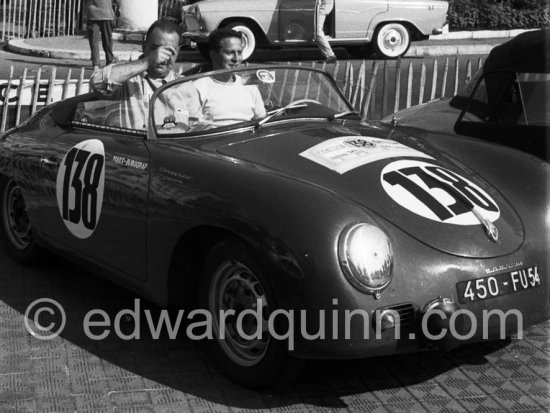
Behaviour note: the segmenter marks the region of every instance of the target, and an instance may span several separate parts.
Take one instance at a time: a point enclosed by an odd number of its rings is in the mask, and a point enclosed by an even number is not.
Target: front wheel
[[[36,245],[34,241],[26,204],[21,187],[12,179],[6,178],[0,180],[0,214],[1,236],[7,248],[8,255],[16,261],[26,264],[33,264],[37,262],[40,254],[40,248]]]
[[[239,22],[233,22],[224,27],[234,30],[242,34],[241,35],[243,50],[243,60],[245,60],[252,56],[256,48],[256,37],[253,31],[247,24]]]
[[[249,388],[258,389],[286,384],[298,376],[303,366],[303,361],[289,357],[285,343],[274,339],[268,330],[268,318],[276,306],[275,299],[254,251],[240,241],[227,241],[216,246],[209,254],[204,274],[201,278],[199,301],[201,307],[209,311],[212,321],[213,340],[208,340],[206,349],[210,358],[214,360],[224,375],[236,382]],[[222,313],[228,314],[222,318]]]
[[[379,57],[394,59],[405,54],[411,45],[411,37],[408,29],[400,23],[387,23],[376,30],[373,40],[375,51]]]

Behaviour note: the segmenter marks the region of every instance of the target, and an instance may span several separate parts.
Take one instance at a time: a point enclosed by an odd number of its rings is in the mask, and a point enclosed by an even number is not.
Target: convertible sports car
[[[549,104],[550,88],[550,54],[547,49],[550,42],[550,29],[543,29],[524,33],[505,43],[494,48],[488,56],[482,69],[469,83],[465,89],[452,98],[443,98],[399,111],[382,120],[386,123],[395,123],[399,126],[412,127],[432,132],[443,132],[482,139],[523,150],[548,161],[550,160],[550,108]]]
[[[468,141],[448,135],[438,140],[425,140],[361,121],[328,74],[319,70],[288,66],[265,66],[200,74],[166,84],[140,106],[124,101],[102,100],[90,93],[48,106],[19,127],[6,132],[0,139],[0,224],[9,255],[22,262],[33,262],[43,249],[55,251],[164,306],[197,305],[211,313],[212,340],[205,331],[206,349],[224,374],[240,384],[256,388],[282,383],[294,378],[307,358],[360,358],[416,351],[432,346],[448,349],[460,344],[504,337],[549,318],[548,233],[550,222],[547,187],[550,176],[549,165],[523,153],[480,141]],[[214,97],[197,100],[198,90],[208,83],[233,99],[233,109],[246,111],[245,96],[261,97],[268,115],[255,119],[240,121],[223,116]]]

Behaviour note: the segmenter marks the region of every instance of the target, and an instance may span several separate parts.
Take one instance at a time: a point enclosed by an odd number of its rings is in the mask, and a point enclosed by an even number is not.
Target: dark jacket
[[[114,14],[112,6],[112,0],[88,0],[88,20],[114,20]]]

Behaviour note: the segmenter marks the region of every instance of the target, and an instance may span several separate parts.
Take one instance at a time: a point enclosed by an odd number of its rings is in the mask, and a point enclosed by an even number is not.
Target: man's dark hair
[[[170,21],[164,20],[157,20],[151,25],[147,31],[145,40],[147,41],[151,35],[155,30],[159,30],[165,33],[169,34],[176,33],[181,37],[181,31],[179,26],[174,23]]]
[[[215,52],[219,51],[221,47],[220,45],[222,40],[233,37],[242,40],[242,36],[241,33],[231,29],[226,28],[223,28],[212,31],[208,37],[209,50]]]

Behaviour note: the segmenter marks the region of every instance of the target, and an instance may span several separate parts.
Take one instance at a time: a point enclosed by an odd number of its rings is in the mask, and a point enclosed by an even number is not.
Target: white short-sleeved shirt
[[[221,82],[211,77],[207,77],[196,80],[194,84],[198,94],[198,98],[203,116],[211,116],[213,125],[218,127],[265,117],[266,113],[261,94],[255,85],[244,85],[241,77],[235,76],[232,82]]]

